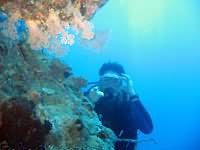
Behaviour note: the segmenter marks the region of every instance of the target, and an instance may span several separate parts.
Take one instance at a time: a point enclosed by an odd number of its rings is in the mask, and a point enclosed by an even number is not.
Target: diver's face
[[[113,72],[108,72],[106,73],[100,77],[99,86],[99,87],[101,91],[105,91],[107,89],[115,91],[118,91],[120,89],[121,83],[121,76],[120,76],[117,74]]]

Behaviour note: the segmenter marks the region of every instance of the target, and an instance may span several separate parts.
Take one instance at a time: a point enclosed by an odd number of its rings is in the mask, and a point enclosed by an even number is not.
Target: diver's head
[[[99,71],[100,78],[99,85],[99,89],[105,93],[108,92],[110,94],[116,93],[120,91],[122,88],[123,82],[122,75],[125,74],[125,70],[124,70],[123,66],[117,63],[113,63],[109,62],[110,63],[104,63],[101,67]]]
[[[101,67],[99,71],[99,75],[102,76],[107,73],[110,72],[111,72],[120,76],[123,74],[125,74],[125,71],[122,65],[118,63],[112,62],[107,62],[109,63],[104,63]]]

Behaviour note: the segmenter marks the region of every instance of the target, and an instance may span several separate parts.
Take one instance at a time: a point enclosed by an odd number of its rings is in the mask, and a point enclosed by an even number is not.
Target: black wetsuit
[[[107,127],[112,129],[118,138],[137,139],[137,131],[138,129],[142,132],[147,134],[151,132],[153,128],[152,120],[151,120],[150,116],[140,101],[138,96],[135,96],[131,97],[131,100],[120,100],[116,97],[110,96],[104,96],[106,97],[101,97],[95,104],[95,110],[97,113],[103,125]],[[115,145],[115,150],[134,150],[137,144],[133,143],[123,142],[116,142]]]

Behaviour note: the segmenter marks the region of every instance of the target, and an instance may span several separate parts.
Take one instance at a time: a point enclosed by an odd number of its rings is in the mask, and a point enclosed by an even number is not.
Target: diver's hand
[[[136,93],[134,89],[133,82],[130,76],[126,74],[122,74],[122,78],[127,82],[127,90],[130,97],[136,95]]]
[[[95,88],[92,88],[89,94],[89,96],[90,100],[94,103],[99,100],[99,98],[103,97],[104,95],[105,94],[101,91],[100,91],[98,87],[93,87]]]

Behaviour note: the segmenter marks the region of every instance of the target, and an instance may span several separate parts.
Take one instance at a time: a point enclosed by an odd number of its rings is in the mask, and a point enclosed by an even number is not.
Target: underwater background
[[[157,145],[150,142],[138,143],[138,150],[200,150],[199,112],[200,86],[200,13],[199,8],[200,4],[198,0],[90,0],[72,0],[48,1],[44,0],[24,1],[10,1],[0,0],[0,84],[0,148],[5,145],[13,149],[19,149],[18,144],[26,149],[32,146],[52,150],[81,148],[86,150],[93,145],[93,150],[100,146],[102,150],[113,149],[113,144],[116,139],[110,130],[103,127],[95,114],[89,101],[80,94],[80,88],[86,84],[85,80],[75,76],[81,76],[90,82],[98,80],[98,71],[101,65],[106,62],[118,62],[124,66],[127,74],[131,75],[135,88],[143,103],[151,115],[154,125],[154,131],[149,135],[145,135],[139,132],[139,139],[147,139],[152,138],[156,139]],[[15,120],[24,121],[28,131],[39,123],[38,132],[34,132],[40,140],[28,134],[17,124]],[[4,122],[13,122],[14,130],[20,129],[14,139],[12,130]],[[28,137],[29,141],[27,145],[19,144],[18,139],[22,141]],[[87,3],[84,12],[80,6],[83,2]],[[83,38],[75,37],[81,30]],[[38,51],[31,50],[45,47],[49,47]],[[53,58],[59,58],[65,66]],[[14,108],[21,111],[12,114]],[[24,120],[23,116],[28,116],[28,120]],[[3,135],[8,138],[6,144]],[[9,134],[3,132],[5,127]],[[30,101],[34,103],[34,109],[31,105]],[[36,116],[37,120],[33,119],[32,115]],[[75,31],[68,26],[75,27]],[[56,35],[61,32],[65,35]],[[23,115],[15,115],[22,112]],[[8,11],[9,17],[5,15]],[[49,136],[46,141],[45,136]],[[73,72],[72,76],[71,67]]]
[[[200,4],[198,0],[116,0],[118,1],[110,0],[96,15],[92,20],[95,27],[94,30],[101,35],[101,39],[104,43],[103,47],[98,50],[78,44],[73,45],[67,56],[60,58],[72,67],[75,74],[82,76],[90,81],[94,81],[98,80],[98,70],[104,62],[112,61],[121,63],[125,68],[127,73],[131,75],[133,79],[136,91],[140,96],[143,103],[152,116],[154,124],[154,132],[150,135],[139,134],[140,139],[145,138],[152,137],[159,141],[157,145],[149,143],[143,143],[138,145],[138,150],[199,150],[198,140],[199,136],[199,121],[200,78],[200,16],[199,8]]]

